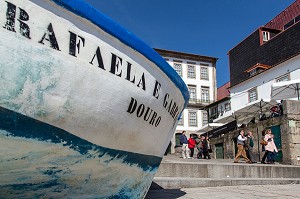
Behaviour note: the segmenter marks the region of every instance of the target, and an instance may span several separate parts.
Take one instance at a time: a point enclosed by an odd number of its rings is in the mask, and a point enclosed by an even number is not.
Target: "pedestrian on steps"
[[[183,131],[181,136],[180,137],[180,143],[182,146],[182,156],[185,160],[185,158],[190,158],[189,154],[188,141],[186,135],[185,136],[186,131]]]
[[[238,151],[237,155],[235,156],[234,163],[238,163],[241,155],[244,159],[245,159],[246,163],[252,163],[247,157],[245,148],[245,144],[244,141],[247,140],[247,137],[244,136],[244,132],[245,131],[241,130],[237,139],[237,143]]]

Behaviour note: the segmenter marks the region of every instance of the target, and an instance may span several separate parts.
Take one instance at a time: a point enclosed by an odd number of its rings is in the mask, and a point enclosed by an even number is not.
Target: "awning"
[[[223,134],[229,133],[229,131],[231,131],[235,129],[236,129],[237,125],[237,122],[235,121],[231,121],[233,122],[230,122],[214,129],[206,133],[206,135],[211,138],[214,138],[219,136]],[[203,134],[204,136],[205,134],[205,133]]]
[[[296,79],[294,80],[286,81],[273,83],[272,85],[271,94],[271,99],[277,100],[290,99],[296,99],[300,100],[299,92],[300,86],[300,79]]]
[[[234,114],[236,116],[238,124],[239,123],[249,123],[253,118],[254,116],[257,120],[262,114],[269,115],[270,113],[270,111],[271,107],[278,104],[275,100],[265,99],[260,99],[262,100],[257,100],[252,102],[248,104],[244,107],[235,111]]]
[[[225,125],[226,123],[230,123],[236,120],[236,123],[241,124],[247,124],[255,120],[260,120],[263,114],[267,117],[268,116],[270,115],[270,110],[273,106],[278,104],[276,100],[264,99],[260,99],[262,100],[257,100],[249,103],[245,106],[235,111],[230,111],[226,112],[220,117],[215,119],[213,123],[210,123],[196,130],[197,133],[201,133],[211,131]],[[223,129],[224,128],[220,128],[220,130]]]
[[[245,106],[235,111],[232,110],[224,113],[223,115],[213,120],[216,123],[223,123],[225,124],[233,121],[236,120],[238,124],[247,124],[253,120],[260,120],[263,114],[267,117],[271,114],[270,110],[273,106],[278,104],[276,100],[264,99],[260,99],[262,100],[257,100],[249,103]]]
[[[206,132],[221,126],[225,124],[221,123],[208,123],[208,124],[196,130],[196,132]]]

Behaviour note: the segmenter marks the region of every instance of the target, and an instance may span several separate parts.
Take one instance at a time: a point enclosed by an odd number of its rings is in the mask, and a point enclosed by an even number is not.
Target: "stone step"
[[[251,178],[258,179],[279,178],[277,179],[286,178],[300,178],[300,166],[286,165],[277,164],[273,165],[264,164],[260,164],[232,163],[215,163],[207,162],[209,163],[189,162],[162,162],[156,174],[156,177],[169,177],[192,178],[208,178],[219,179],[236,178],[240,179],[244,178],[251,179]]]
[[[188,188],[205,187],[228,186],[251,185],[270,185],[291,184],[300,184],[300,178],[218,178],[220,179],[212,178],[203,178],[181,177],[155,177],[150,188],[151,190],[160,189],[173,189]]]

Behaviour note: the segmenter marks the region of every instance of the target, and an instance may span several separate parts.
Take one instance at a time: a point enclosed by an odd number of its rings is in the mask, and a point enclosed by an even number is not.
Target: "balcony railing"
[[[207,105],[214,102],[215,101],[209,100],[199,99],[195,98],[190,98],[189,101],[189,103],[187,104],[192,105]]]

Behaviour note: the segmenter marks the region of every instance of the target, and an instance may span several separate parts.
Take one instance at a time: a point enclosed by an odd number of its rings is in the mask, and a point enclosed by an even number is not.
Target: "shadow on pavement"
[[[145,198],[146,199],[173,199],[181,197],[187,194],[185,193],[187,192],[182,191],[179,189],[160,189],[158,190],[149,190]]]
[[[153,181],[145,198],[146,199],[173,199],[181,197],[185,195],[187,193],[178,189],[164,189],[160,186],[154,182]]]
[[[152,181],[151,185],[149,189],[150,190],[154,190],[163,189],[163,187],[162,187],[156,183]]]

